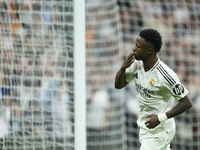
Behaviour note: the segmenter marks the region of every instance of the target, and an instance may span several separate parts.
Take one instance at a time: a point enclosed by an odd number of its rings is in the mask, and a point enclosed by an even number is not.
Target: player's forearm
[[[120,68],[120,69],[117,73],[115,79],[115,87],[116,89],[120,89],[127,85],[127,82],[125,80],[125,69]]]
[[[188,95],[186,96],[180,100],[179,99],[179,103],[171,110],[167,112],[166,111],[167,118],[171,118],[176,116],[184,112],[192,107],[192,103]]]

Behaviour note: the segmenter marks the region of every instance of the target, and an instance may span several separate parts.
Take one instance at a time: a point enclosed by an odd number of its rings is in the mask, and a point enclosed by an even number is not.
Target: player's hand
[[[121,67],[121,69],[125,70],[127,68],[135,61],[135,58],[134,60],[135,56],[133,52],[131,52],[126,58]]]
[[[158,116],[155,114],[150,114],[152,115],[145,116],[145,118],[149,118],[145,123],[146,127],[150,129],[152,129],[159,125],[160,123],[159,119],[158,121]]]

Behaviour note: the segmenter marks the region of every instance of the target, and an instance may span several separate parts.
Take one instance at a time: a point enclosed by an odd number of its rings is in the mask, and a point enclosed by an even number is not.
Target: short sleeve
[[[188,93],[188,91],[180,81],[177,75],[173,70],[170,69],[164,72],[163,73],[163,78],[164,76],[163,82],[164,80],[163,84],[164,84],[163,86],[167,88],[170,92],[173,97],[177,100],[181,100],[180,99],[185,97]]]
[[[126,69],[125,76],[125,81],[129,83],[130,82],[134,79],[134,75],[137,68],[137,60],[136,60],[130,65],[132,66],[130,66]]]

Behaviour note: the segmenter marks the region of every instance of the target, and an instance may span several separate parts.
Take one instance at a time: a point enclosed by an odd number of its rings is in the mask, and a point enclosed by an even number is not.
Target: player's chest
[[[137,71],[136,73],[135,71],[134,78],[135,76],[134,80],[137,91],[145,93],[154,94],[152,95],[157,94],[158,94],[162,92],[162,90],[161,81],[160,81],[158,76],[156,75],[158,74],[150,73],[146,73],[142,71]]]

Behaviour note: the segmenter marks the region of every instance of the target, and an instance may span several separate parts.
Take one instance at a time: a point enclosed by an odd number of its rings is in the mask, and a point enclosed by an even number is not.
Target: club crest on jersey
[[[151,79],[149,82],[149,86],[152,87],[155,85],[155,79]]]

